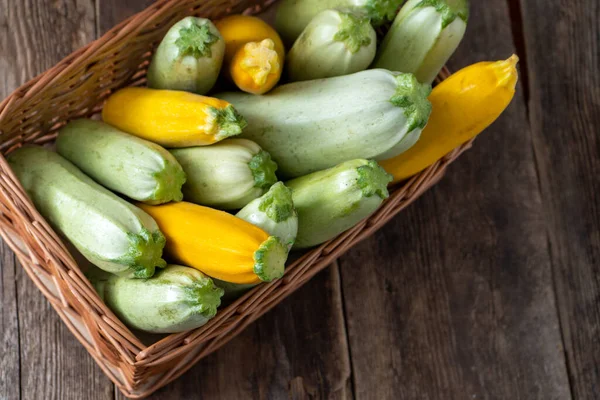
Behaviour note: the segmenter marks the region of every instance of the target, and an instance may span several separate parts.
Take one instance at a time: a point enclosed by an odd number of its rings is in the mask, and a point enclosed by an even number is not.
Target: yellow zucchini
[[[129,133],[169,148],[209,145],[231,136],[239,134],[246,125],[246,121],[235,109],[230,103],[218,99],[180,91],[162,90],[134,87],[130,87],[118,91],[109,97],[103,109],[102,116],[105,122]]]
[[[380,162],[381,166],[394,177],[393,183],[407,179],[428,167],[457,147],[475,137],[495,121],[510,103],[514,95],[518,76],[517,68],[518,57],[514,55],[507,60],[495,62],[481,62],[462,69],[434,88],[428,99],[432,105],[432,111],[429,121],[417,143],[407,151],[393,158]]]
[[[250,284],[277,279],[283,275],[288,249],[275,236],[271,236],[261,229],[243,220],[225,212],[186,202],[180,202],[156,206],[141,204],[137,205],[154,218],[167,240],[165,251],[174,261],[197,269],[212,277],[228,282],[242,284]]]
[[[241,90],[249,93],[258,94],[266,93],[276,85],[281,76],[285,55],[283,43],[275,30],[265,22],[256,17],[241,15],[233,15],[220,20],[215,23],[224,39],[226,48],[224,62],[226,73]]]

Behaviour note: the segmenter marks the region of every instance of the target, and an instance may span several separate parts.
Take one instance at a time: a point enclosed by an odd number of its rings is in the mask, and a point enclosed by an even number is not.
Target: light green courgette
[[[373,213],[388,196],[387,185],[392,180],[392,176],[388,174],[374,161],[360,159],[345,162],[335,167],[288,181],[285,183],[292,191],[292,196],[298,215],[299,227],[294,249],[308,248],[320,244],[337,236]]]
[[[182,168],[172,154],[159,145],[123,132],[103,122],[86,119],[81,119],[70,122],[60,130],[56,142],[57,152],[73,163],[97,182],[110,189],[125,195],[132,199],[152,204],[159,204],[171,201],[181,201],[183,196],[181,188],[186,178]]]
[[[152,88],[187,91],[203,95],[210,91],[218,78],[225,52],[225,43],[219,32],[209,19],[190,17],[183,19],[172,26],[163,39],[154,54],[148,70],[148,86]]]
[[[182,332],[202,326],[216,315],[224,291],[217,287],[209,277],[195,269],[177,265],[168,265],[165,269],[158,271],[155,276],[149,279],[132,279],[114,276],[106,280],[93,281],[94,286],[102,299],[107,305],[119,318],[123,322],[131,328],[153,333],[171,333]]]
[[[373,67],[415,74],[419,82],[431,83],[454,52],[462,40],[466,29],[469,12],[469,0],[409,0],[401,9],[379,48]]]
[[[366,13],[375,27],[393,20],[397,10],[404,0],[282,0],[278,2],[276,14],[275,27],[282,38],[286,43],[291,44],[301,33],[304,29],[317,14],[327,9],[348,8],[355,8]]]
[[[219,143],[208,146],[173,149],[172,153],[183,168],[187,176],[187,181],[183,187],[184,199],[190,202],[225,210],[239,209],[266,192],[277,180],[275,173],[277,166],[271,159],[270,155],[254,142],[244,139],[226,139]]]
[[[167,263],[161,258],[165,240],[156,223],[148,214],[117,196],[95,182],[67,160],[56,153],[39,146],[27,146],[17,150],[8,156],[9,163],[20,182],[38,210],[58,232],[62,233],[91,263],[104,270],[118,275],[139,278],[147,278],[153,275],[156,267],[164,267]]]
[[[324,78],[345,75],[365,70],[372,62],[376,53],[376,34],[370,23],[370,19],[358,10],[344,9],[342,10],[325,10],[315,16],[307,26],[294,44],[287,56],[287,72],[291,81],[299,81]]]
[[[364,71],[345,76],[293,83],[280,86],[267,94],[260,96],[238,93],[222,93],[216,96],[232,103],[247,119],[248,125],[241,136],[254,141],[270,154],[278,165],[282,177],[291,178],[331,167],[350,159],[368,159],[383,160],[394,157],[410,148],[417,140],[430,115],[431,105],[427,99],[432,87],[427,84],[420,84],[412,74],[396,73],[381,69]]]

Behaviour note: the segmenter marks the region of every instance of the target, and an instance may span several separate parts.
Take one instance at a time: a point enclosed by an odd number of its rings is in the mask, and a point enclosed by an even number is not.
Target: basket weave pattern
[[[470,146],[470,142],[456,149],[441,160],[404,184],[393,189],[389,198],[372,216],[336,238],[308,252],[288,266],[283,279],[259,286],[219,312],[208,324],[192,331],[171,335],[147,347],[128,330],[100,300],[59,237],[34,208],[7,163],[3,155],[26,143],[46,143],[54,140],[58,129],[71,119],[92,116],[100,111],[107,96],[115,90],[127,86],[144,84],[146,71],[152,51],[172,24],[186,15],[197,15],[213,19],[235,13],[254,13],[273,1],[231,0],[163,0],[118,25],[99,39],[67,57],[51,69],[22,86],[0,104],[0,234],[15,253],[26,272],[50,302],[61,318],[109,377],[126,396],[134,398],[144,397],[181,375],[201,358],[216,350],[358,242],[369,236],[438,181],[448,165]],[[447,77],[449,71],[443,70],[439,79]]]

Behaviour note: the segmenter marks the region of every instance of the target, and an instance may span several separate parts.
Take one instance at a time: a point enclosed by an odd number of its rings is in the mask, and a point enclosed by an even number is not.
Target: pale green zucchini
[[[193,268],[176,265],[168,265],[165,269],[158,271],[151,279],[131,279],[124,277],[113,276],[106,280],[93,281],[94,286],[102,299],[106,304],[119,318],[123,322],[131,328],[153,333],[175,333],[194,329],[203,325],[216,315],[224,291],[215,285],[210,277]]]
[[[325,10],[316,15],[307,26],[294,44],[287,56],[287,73],[291,81],[300,81],[346,75],[367,69],[375,57],[376,51],[376,34],[370,23],[370,19],[366,15],[356,10],[345,9],[341,10]]]
[[[110,189],[125,195],[132,199],[152,204],[159,204],[171,201],[181,201],[183,196],[181,188],[186,178],[182,168],[172,154],[159,145],[123,132],[103,122],[87,119],[81,119],[70,122],[60,130],[56,142],[57,152],[73,163],[97,182]]]
[[[266,194],[250,202],[235,215],[240,218],[262,229],[270,235],[278,237],[282,243],[290,249],[295,241],[298,229],[298,217],[293,202],[291,190],[285,186],[282,182],[276,182]]]
[[[8,156],[8,162],[37,209],[57,231],[61,233],[93,264],[106,271],[119,275],[138,278],[147,278],[153,275],[156,267],[164,267],[167,263],[161,258],[165,240],[156,223],[148,214],[112,193],[92,180],[71,163],[56,153],[39,146],[28,146],[17,150]]]
[[[386,35],[380,47],[373,67],[415,74],[420,82],[429,83],[433,82],[437,75],[459,45],[465,33],[469,12],[469,0],[409,0],[402,8],[396,17],[392,26]]]
[[[148,86],[152,88],[161,89],[188,91],[202,95],[207,93],[214,85],[219,75],[225,52],[225,43],[220,33],[209,19],[199,18],[189,16],[174,24],[169,30],[161,42],[154,54],[148,70]]]
[[[427,123],[431,110],[431,105],[427,98],[431,90],[431,85],[418,83],[413,75],[379,69],[364,71],[344,76],[282,85],[265,95],[260,96],[238,93],[223,93],[216,96],[232,103],[247,119],[248,125],[241,136],[254,141],[271,154],[282,176],[290,178],[331,167],[347,160],[360,158],[382,160],[394,157],[410,148],[418,139],[422,129]]]
[[[292,196],[298,215],[299,227],[294,249],[300,249],[315,246],[333,238],[350,228],[373,213],[388,196],[387,185],[392,180],[392,176],[388,174],[374,161],[359,159],[345,162],[335,167],[288,181],[286,185],[292,190]]]
[[[329,9],[344,8],[356,8],[366,13],[372,21],[374,26],[378,26],[394,19],[397,10],[404,0],[282,0],[278,2],[276,13],[275,27],[278,32],[286,43],[291,44],[296,39],[315,16],[322,11]]]
[[[187,181],[183,187],[184,199],[190,202],[225,210],[239,209],[266,192],[277,180],[275,173],[277,166],[271,159],[270,155],[252,141],[243,139],[227,139],[210,146],[193,147],[177,149],[172,149],[171,152],[183,168],[187,176]]]

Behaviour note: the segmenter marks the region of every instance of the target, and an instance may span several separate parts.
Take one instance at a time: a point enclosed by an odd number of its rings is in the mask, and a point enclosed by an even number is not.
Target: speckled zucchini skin
[[[167,264],[161,257],[166,240],[154,220],[145,212],[117,196],[95,182],[67,160],[58,154],[39,146],[26,146],[10,154],[8,160],[14,172],[38,210],[56,230],[63,234],[91,263],[106,271],[123,276],[141,278],[147,278],[153,275],[156,267],[163,267]]]

